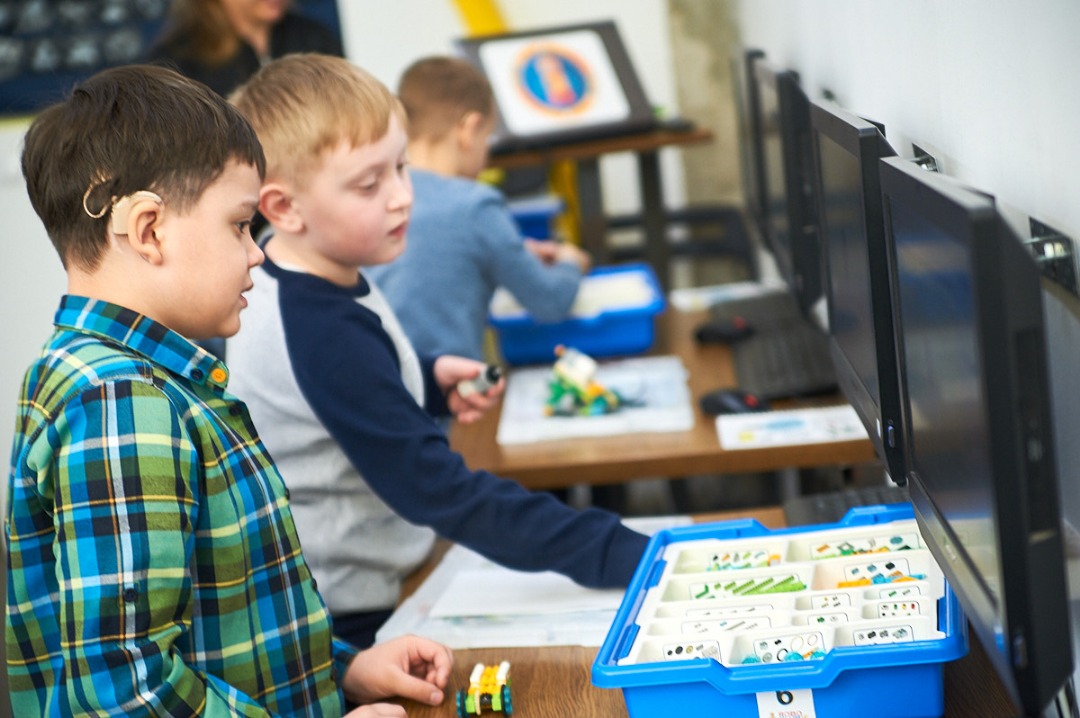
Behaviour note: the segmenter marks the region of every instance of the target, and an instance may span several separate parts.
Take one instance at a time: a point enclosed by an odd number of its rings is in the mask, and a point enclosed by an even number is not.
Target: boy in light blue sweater
[[[481,359],[488,307],[497,287],[505,286],[536,320],[557,321],[567,317],[583,274],[591,265],[588,255],[575,246],[522,238],[501,193],[475,179],[487,162],[488,139],[495,126],[495,104],[489,83],[480,71],[463,59],[433,56],[416,62],[403,74],[398,91],[408,117],[408,153],[415,196],[406,251],[394,262],[369,269],[372,277],[382,289],[418,353],[447,353]]]

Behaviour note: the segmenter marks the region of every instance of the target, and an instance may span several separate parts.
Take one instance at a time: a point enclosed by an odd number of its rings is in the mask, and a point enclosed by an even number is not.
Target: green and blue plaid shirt
[[[56,314],[56,331],[26,375],[18,407],[6,528],[9,550],[6,647],[12,707],[15,716],[123,715],[339,715],[345,706],[336,680],[356,651],[332,639],[330,619],[302,556],[282,479],[252,426],[245,405],[225,391],[229,373],[223,363],[167,328],[123,307],[67,295]]]

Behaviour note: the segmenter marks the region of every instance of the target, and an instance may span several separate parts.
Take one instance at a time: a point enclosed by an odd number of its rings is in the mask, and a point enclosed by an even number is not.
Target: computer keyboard
[[[732,345],[732,349],[738,387],[765,400],[819,395],[837,392],[838,384],[825,333],[802,318],[796,321],[775,325],[764,331],[758,331]]]
[[[796,526],[835,523],[842,519],[849,509],[860,506],[883,505],[909,502],[907,488],[889,484],[872,486],[799,496],[783,502],[783,509],[788,526]]]

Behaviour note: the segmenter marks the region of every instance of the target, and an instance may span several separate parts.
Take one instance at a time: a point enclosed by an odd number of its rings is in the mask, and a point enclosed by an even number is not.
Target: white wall
[[[937,152],[946,172],[996,195],[1000,205],[1035,217],[1080,240],[1080,132],[1076,121],[1080,114],[1080,44],[1080,4],[1072,0],[950,0],[944,3],[937,0],[733,0],[744,46],[761,47],[771,62],[797,70],[810,97],[816,97],[827,87],[846,108],[885,123],[889,140],[901,155],[911,157],[911,141]]]
[[[350,59],[371,72],[390,87],[394,87],[401,73],[411,62],[426,55],[453,52],[452,40],[468,33],[450,0],[396,0],[385,4],[345,0],[338,3],[347,54]],[[673,106],[675,101],[674,72],[671,61],[666,0],[594,0],[584,3],[574,0],[550,0],[542,3],[535,0],[496,0],[511,31],[606,19],[615,21],[648,96],[654,104]]]
[[[0,215],[3,219],[3,259],[0,263],[0,401],[0,454],[3,458],[3,479],[0,483],[0,509],[4,504],[14,423],[14,409],[23,372],[51,331],[53,314],[66,285],[61,263],[27,198],[19,164],[22,140],[28,121],[10,120],[0,123]]]
[[[11,443],[14,429],[14,411],[23,372],[51,330],[52,316],[66,285],[60,262],[26,195],[19,165],[21,143],[28,121],[0,121],[0,214],[3,224],[3,248],[0,263],[0,455],[4,469],[0,475],[0,517],[6,517],[6,496]],[[4,663],[0,663],[0,717],[10,716]],[[6,586],[5,573],[0,572],[0,591]],[[6,549],[0,537],[0,558],[4,557]],[[5,652],[0,642],[0,659]],[[4,631],[0,623],[0,639]]]
[[[742,45],[762,48],[772,62],[797,70],[811,98],[828,87],[847,108],[885,123],[890,143],[903,156],[911,157],[911,141],[936,152],[947,173],[995,195],[1007,218],[1027,237],[1026,215],[1036,217],[1080,242],[1080,115],[1080,4],[1073,0],[947,0],[906,0],[734,0]],[[1053,290],[1043,293],[1058,474],[1064,516],[1080,527],[1080,449],[1074,434],[1080,421],[1078,357],[1080,350],[1080,300]]]

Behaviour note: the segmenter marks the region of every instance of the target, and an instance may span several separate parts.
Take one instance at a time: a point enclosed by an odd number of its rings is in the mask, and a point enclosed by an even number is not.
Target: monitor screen
[[[756,85],[754,81],[754,64],[764,58],[764,52],[757,49],[743,49],[732,55],[732,75],[735,86],[735,98],[737,114],[742,181],[747,217],[755,231],[760,234],[764,220],[763,200],[765,191],[761,184],[762,177],[757,169],[763,161],[760,157],[761,143],[754,137],[758,126],[756,114],[759,104],[756,97]]]
[[[489,80],[498,110],[499,123],[493,136],[492,152],[553,145],[557,143],[646,129],[655,126],[655,117],[614,23],[606,21],[593,23],[458,39],[456,45],[466,58],[479,67]]]
[[[763,204],[764,215],[763,235],[781,273],[802,308],[807,310],[822,297],[822,289],[817,230],[814,219],[809,127],[809,103],[799,84],[797,74],[787,70],[780,70],[762,61],[754,63],[754,96],[757,101],[755,140],[761,145],[757,151],[759,184],[764,191]]]
[[[906,468],[911,496],[923,533],[1010,694],[1025,715],[1038,715],[1071,674],[1071,653],[1048,383],[1040,274],[1031,256],[997,213],[992,199],[906,161],[892,158],[879,161],[901,384]]]
[[[895,155],[876,124],[850,113],[831,102],[820,100],[811,103],[811,120],[818,221],[830,337],[830,349],[841,389],[855,408],[891,476],[899,483],[905,482],[900,435],[900,405],[878,168],[878,158]]]

